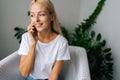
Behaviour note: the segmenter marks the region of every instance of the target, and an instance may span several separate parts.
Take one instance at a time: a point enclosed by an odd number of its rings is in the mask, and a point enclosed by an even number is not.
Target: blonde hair
[[[58,34],[61,34],[62,36],[62,32],[60,28],[60,25],[59,25],[56,13],[53,3],[49,0],[32,0],[30,6],[30,7],[35,3],[40,3],[44,4],[47,9],[52,16],[53,13],[54,17],[52,24],[52,31]]]

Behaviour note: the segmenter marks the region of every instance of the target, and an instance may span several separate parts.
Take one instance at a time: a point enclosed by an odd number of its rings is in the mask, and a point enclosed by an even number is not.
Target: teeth
[[[40,23],[41,26],[43,23]]]
[[[36,26],[42,26],[44,24],[42,23],[37,23]]]

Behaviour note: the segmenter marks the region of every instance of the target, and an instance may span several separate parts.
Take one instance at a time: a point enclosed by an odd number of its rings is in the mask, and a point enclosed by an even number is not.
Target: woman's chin
[[[43,32],[43,29],[38,29],[37,32]]]

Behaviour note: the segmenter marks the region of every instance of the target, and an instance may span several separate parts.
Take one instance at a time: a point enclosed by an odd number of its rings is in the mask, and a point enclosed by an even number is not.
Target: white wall
[[[75,25],[79,23],[80,13],[80,1],[82,0],[52,0],[56,9],[56,10],[58,17],[59,20],[61,24],[65,26],[69,31],[73,31],[74,27],[78,26],[77,25]]]
[[[0,59],[1,59],[13,52],[18,49],[19,45],[18,42],[14,36],[15,32],[13,29],[15,28],[13,27],[19,26],[26,27],[27,23],[29,22],[28,19],[27,13],[29,6],[28,8],[29,1],[27,0],[22,1],[24,0],[0,0]]]
[[[107,47],[108,47],[112,48],[112,52],[114,60],[114,80],[120,80],[120,50],[119,52],[120,44],[120,10],[118,8],[120,7],[119,2],[120,4],[120,0],[106,0],[106,2],[101,13],[96,21],[97,21],[97,24],[93,26],[93,28],[91,29],[93,29],[97,32],[102,34],[103,40],[104,38],[107,42]],[[96,5],[99,0],[81,0],[80,15],[80,21],[82,21],[82,20],[87,18],[93,11]]]

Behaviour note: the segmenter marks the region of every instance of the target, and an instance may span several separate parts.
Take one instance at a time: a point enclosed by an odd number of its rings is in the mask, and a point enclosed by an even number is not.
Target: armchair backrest
[[[87,55],[85,49],[81,47],[69,46],[70,52],[71,60],[65,61],[64,64],[63,68],[61,72],[61,75],[60,75],[63,79],[64,80],[90,80],[90,75],[88,63]]]

